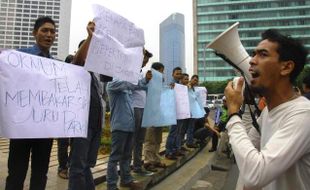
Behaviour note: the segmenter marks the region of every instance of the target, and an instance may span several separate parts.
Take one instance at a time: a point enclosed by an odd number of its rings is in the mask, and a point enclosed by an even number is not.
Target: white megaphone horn
[[[223,32],[207,45],[206,48],[210,48],[215,50],[217,54],[221,54],[225,56],[230,62],[229,63],[243,73],[245,77],[245,79],[249,85],[252,78],[251,74],[249,73],[250,63],[249,65],[250,61],[251,58],[241,43],[238,32],[237,27],[238,29],[239,22],[237,22]],[[226,60],[222,57],[226,62],[228,60]]]

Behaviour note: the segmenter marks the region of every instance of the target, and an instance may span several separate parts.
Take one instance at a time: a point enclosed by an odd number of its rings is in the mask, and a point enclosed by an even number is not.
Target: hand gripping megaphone
[[[239,22],[237,22],[231,26],[226,30],[219,35],[211,42],[206,46],[206,48],[210,48],[215,50],[216,55],[220,56],[222,58],[231,65],[244,75],[245,79],[248,83],[249,84],[252,78],[251,74],[249,72],[250,65],[249,63],[251,58],[241,43],[238,32],[237,27],[238,29]]]

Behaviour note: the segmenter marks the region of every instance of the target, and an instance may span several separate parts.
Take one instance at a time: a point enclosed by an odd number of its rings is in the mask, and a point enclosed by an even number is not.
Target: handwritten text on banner
[[[99,5],[94,5],[93,7],[95,14],[95,18],[94,20],[96,24],[95,32],[92,38],[86,59],[85,68],[90,71],[113,77],[130,82],[134,84],[138,84],[139,75],[143,59],[144,33],[142,29],[138,28],[132,23],[123,17],[104,7]]]
[[[12,50],[5,50],[0,53],[0,79],[1,83],[0,88],[0,136],[11,138],[40,138],[63,137],[86,137],[87,135],[90,89],[90,77],[89,73],[80,67],[55,60],[40,57]]]

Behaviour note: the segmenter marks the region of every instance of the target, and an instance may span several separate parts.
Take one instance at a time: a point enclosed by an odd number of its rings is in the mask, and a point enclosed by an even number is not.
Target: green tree
[[[224,93],[224,90],[227,84],[230,80],[226,80],[228,81],[215,81],[209,82],[207,81],[202,83],[201,85],[206,87],[208,91],[208,94],[213,94]]]
[[[295,85],[299,87],[301,90],[302,88],[302,80],[306,77],[304,76],[309,76],[310,74],[310,65],[306,65],[303,70],[299,75],[296,80],[296,84]]]

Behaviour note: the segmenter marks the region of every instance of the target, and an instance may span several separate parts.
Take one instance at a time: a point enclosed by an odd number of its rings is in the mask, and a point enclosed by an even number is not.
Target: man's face
[[[55,39],[56,34],[55,31],[56,30],[54,25],[51,23],[47,22],[45,23],[35,31],[33,31],[33,34],[37,44],[41,49],[41,50],[45,51],[49,51],[49,50],[53,43]]]
[[[198,80],[199,79],[195,77],[191,79],[191,85],[193,86],[197,86],[199,82]]]
[[[280,75],[281,69],[281,61],[279,61],[279,55],[277,52],[278,44],[267,40],[262,40],[258,45],[254,51],[253,56],[250,62],[250,67],[249,71],[251,74],[253,79],[251,81],[251,86],[254,91],[262,93],[266,91],[267,90],[268,91],[277,86],[277,82],[280,80],[281,74]]]
[[[187,85],[189,81],[189,77],[187,76],[183,76],[183,77],[180,81],[181,84],[186,85]]]
[[[175,80],[178,81],[182,78],[182,70],[176,70],[172,73],[174,74],[172,75]]]

